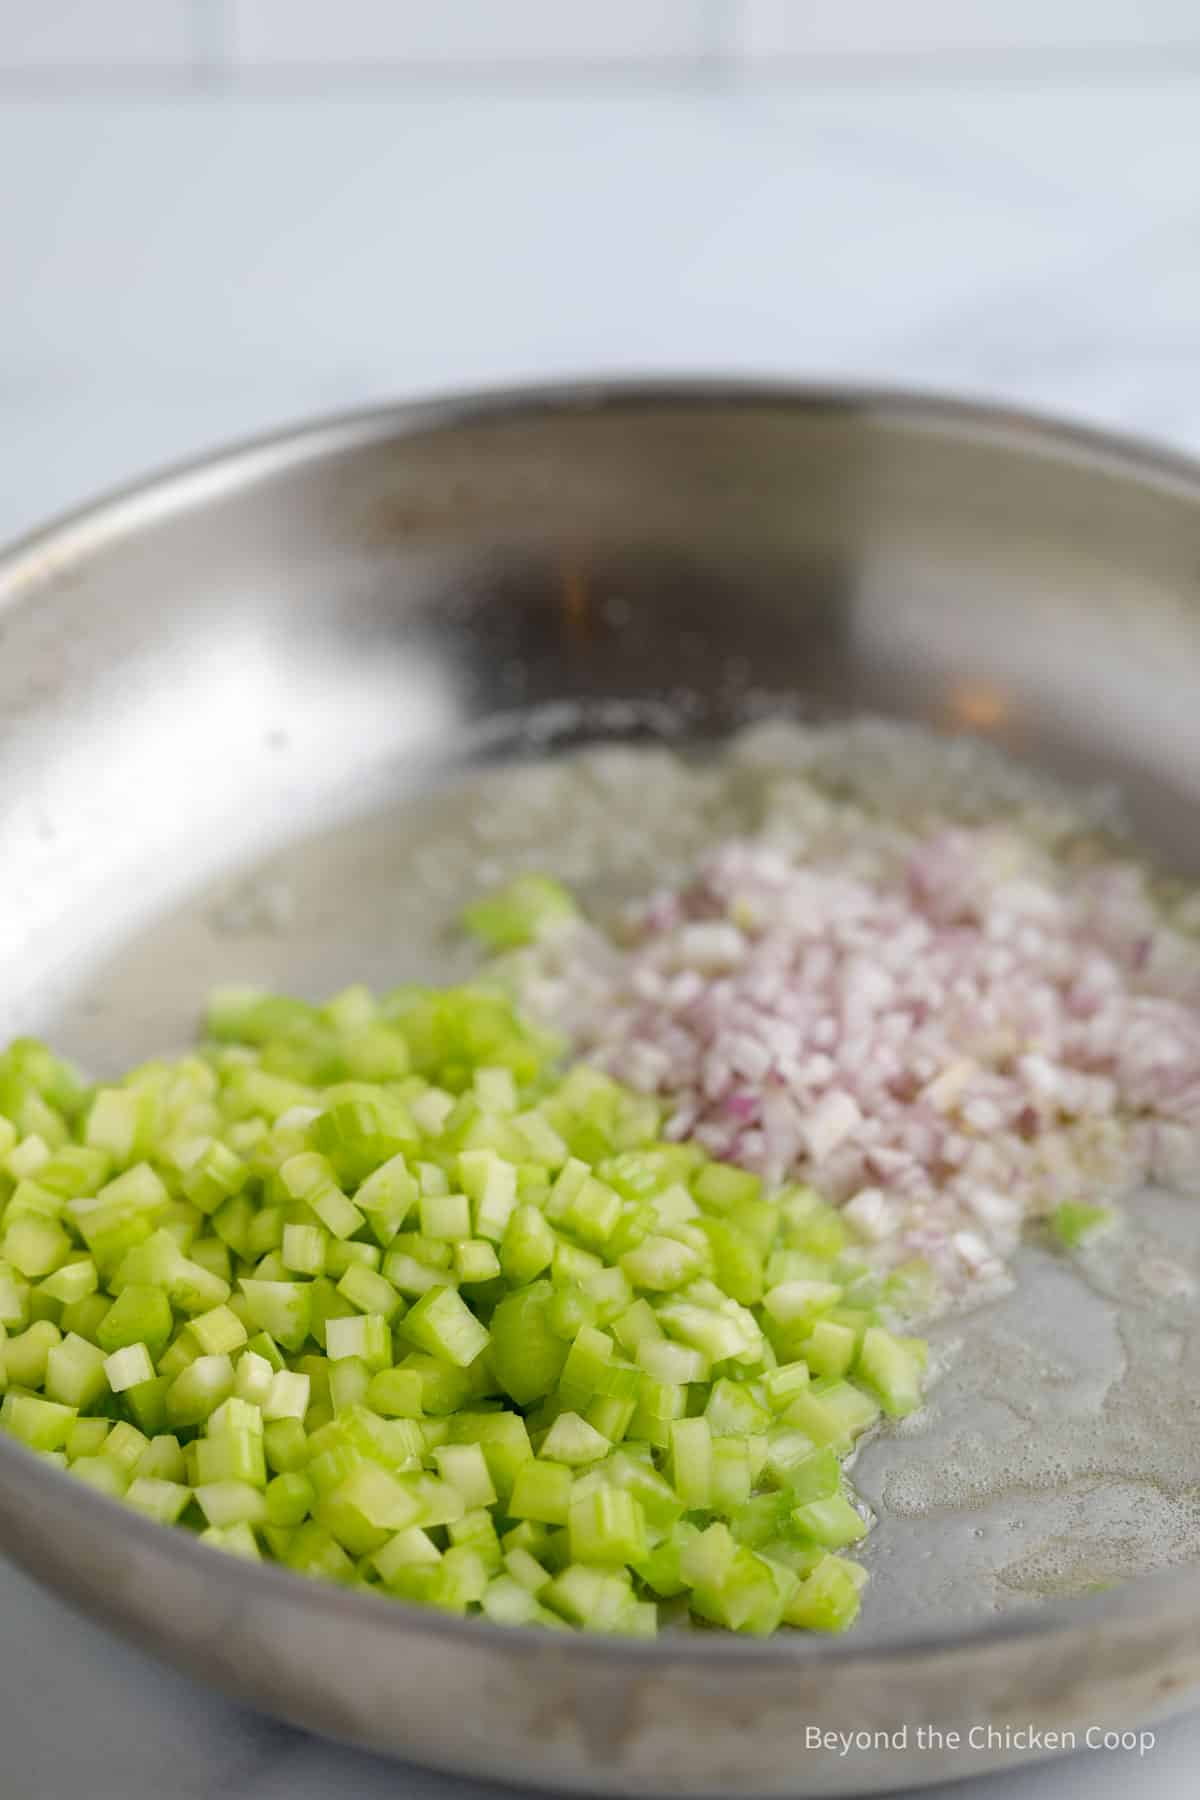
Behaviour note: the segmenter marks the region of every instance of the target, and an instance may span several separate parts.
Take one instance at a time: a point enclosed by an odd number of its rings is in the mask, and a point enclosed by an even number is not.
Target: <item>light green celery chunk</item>
[[[835,1633],[845,1631],[854,1622],[860,1607],[860,1574],[855,1565],[833,1555],[826,1555],[800,1583],[784,1608],[784,1623],[808,1629]]]
[[[50,1350],[62,1341],[62,1332],[51,1321],[42,1319],[32,1322],[26,1330],[9,1336],[4,1346],[4,1363],[9,1384],[30,1388],[42,1387],[45,1381]]]
[[[221,1480],[200,1485],[194,1490],[196,1500],[209,1524],[221,1528],[239,1524],[256,1525],[265,1522],[267,1515],[265,1495],[260,1489],[246,1482],[237,1480]]]
[[[144,1344],[138,1343],[113,1352],[105,1359],[98,1350],[95,1354],[101,1356],[101,1367],[112,1393],[119,1393],[154,1378],[155,1372],[148,1350]]]
[[[29,1448],[44,1451],[54,1451],[62,1448],[77,1417],[77,1408],[33,1396],[9,1392],[0,1405],[0,1424]]]
[[[286,1370],[273,1373],[269,1389],[260,1404],[263,1420],[270,1422],[290,1419],[303,1422],[309,1407],[311,1388],[310,1378],[307,1374]]]
[[[467,1508],[487,1507],[495,1503],[497,1495],[481,1445],[477,1444],[450,1444],[437,1448],[433,1454],[439,1476],[460,1492]]]
[[[513,1519],[525,1519],[552,1525],[566,1525],[568,1521],[573,1472],[565,1466],[537,1459],[522,1463],[516,1473],[506,1510]]]
[[[386,1318],[379,1314],[366,1313],[344,1318],[330,1318],[326,1326],[326,1351],[332,1363],[347,1358],[359,1359],[369,1371],[378,1371],[391,1365],[393,1359],[391,1334]]]
[[[401,1321],[400,1331],[416,1346],[461,1367],[465,1367],[474,1361],[489,1344],[489,1332],[452,1287],[435,1287],[419,1299]]]
[[[172,1309],[167,1296],[160,1288],[132,1283],[123,1289],[106,1313],[97,1331],[97,1341],[103,1350],[112,1352],[133,1344],[142,1343],[155,1355],[165,1347],[170,1337],[173,1324]]]
[[[100,1452],[112,1427],[112,1421],[102,1418],[83,1418],[76,1420],[66,1441],[65,1447],[69,1460],[73,1461],[79,1458],[94,1456]]]
[[[575,1412],[567,1411],[559,1414],[551,1426],[541,1447],[541,1453],[546,1459],[573,1467],[581,1467],[606,1457],[612,1447],[610,1439]]]
[[[1118,1215],[1112,1208],[1075,1202],[1065,1202],[1056,1208],[1050,1218],[1051,1227],[1059,1242],[1068,1248],[1075,1248],[1096,1236],[1111,1230],[1118,1220]]]
[[[99,1278],[94,1262],[89,1258],[66,1263],[39,1283],[39,1291],[44,1296],[69,1306],[95,1292],[99,1284]]]
[[[808,1500],[792,1509],[791,1518],[792,1526],[804,1536],[829,1549],[839,1549],[857,1541],[867,1534],[868,1524],[844,1496],[839,1493],[825,1498]]]
[[[879,1327],[871,1327],[864,1335],[857,1367],[858,1378],[878,1395],[885,1411],[891,1416],[903,1416],[917,1409],[922,1403],[923,1369],[923,1349],[916,1349],[916,1340],[904,1340]]]
[[[474,902],[463,911],[462,920],[466,928],[492,950],[510,949],[529,943],[546,931],[573,919],[577,912],[574,901],[560,883],[548,876],[530,873],[519,876],[505,886]]]
[[[232,1353],[244,1347],[249,1337],[245,1326],[228,1305],[224,1304],[189,1319],[188,1330],[204,1354]]]
[[[13,1218],[7,1224],[0,1247],[0,1255],[21,1274],[30,1280],[48,1275],[63,1265],[72,1254],[72,1242],[69,1235],[55,1219],[27,1215]]]
[[[84,1410],[92,1407],[105,1391],[107,1367],[103,1351],[76,1334],[68,1333],[61,1342],[51,1347],[47,1355],[44,1387],[47,1398]],[[154,1373],[152,1364],[147,1371],[151,1377]]]
[[[229,1355],[200,1356],[180,1373],[166,1390],[166,1416],[175,1427],[200,1424],[233,1392],[235,1375]]]
[[[138,1476],[126,1490],[124,1496],[127,1503],[162,1524],[172,1524],[177,1521],[191,1498],[190,1487],[167,1480]]]
[[[707,1422],[704,1418],[676,1419],[670,1427],[672,1478],[674,1488],[689,1510],[706,1509],[712,1502],[712,1436]]]

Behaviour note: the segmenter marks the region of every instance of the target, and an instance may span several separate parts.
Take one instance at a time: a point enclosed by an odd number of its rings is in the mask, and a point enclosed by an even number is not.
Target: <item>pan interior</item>
[[[1151,1190],[1130,1201],[1123,1231],[1068,1259],[1033,1237],[1022,1252],[1012,1293],[936,1324],[932,1334],[940,1373],[929,1407],[916,1419],[878,1435],[858,1456],[855,1482],[880,1519],[864,1553],[873,1575],[859,1635],[962,1623],[1083,1593],[1195,1557],[1200,1545],[1200,1308],[1200,1241],[1195,1198]],[[482,887],[524,867],[552,869],[598,907],[683,871],[707,842],[756,826],[774,783],[787,780],[787,751],[812,733],[786,725],[756,729],[727,747],[690,751],[621,743],[530,760],[529,739],[563,730],[563,718],[519,723],[488,742],[483,760],[426,772],[419,790],[303,837],[226,875],[150,923],[93,969],[47,1027],[55,1041],[97,1071],[183,1044],[206,986],[245,979],[317,998],[351,981],[455,980],[469,973],[476,959],[454,923],[460,907]],[[826,727],[820,778],[853,791],[888,789],[898,808],[933,805],[969,819],[1037,800],[1110,817],[1111,794],[1070,795],[977,746],[867,725],[862,733]]]

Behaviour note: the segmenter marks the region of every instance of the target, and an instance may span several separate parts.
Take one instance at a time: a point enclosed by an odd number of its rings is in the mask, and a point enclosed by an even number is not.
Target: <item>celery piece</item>
[[[458,1158],[458,1171],[463,1191],[471,1202],[474,1220],[473,1235],[497,1243],[502,1241],[517,1201],[515,1167],[503,1159],[492,1149],[482,1148],[461,1151]],[[458,1235],[472,1235],[465,1231]]]
[[[773,1466],[793,1505],[832,1499],[841,1492],[841,1465],[834,1450],[827,1446],[802,1454],[797,1458],[778,1462]]]
[[[209,1524],[221,1528],[239,1524],[256,1525],[265,1522],[267,1515],[265,1495],[259,1488],[240,1480],[222,1480],[216,1482],[199,1484],[194,1491],[196,1500]]]
[[[577,909],[570,895],[559,882],[548,876],[530,873],[519,876],[503,887],[469,905],[462,914],[463,926],[492,950],[510,949],[532,942],[543,933],[577,917]]]
[[[261,1406],[269,1392],[276,1371],[266,1358],[247,1348],[237,1359],[235,1366],[235,1395],[248,1402]]]
[[[1050,1225],[1055,1236],[1064,1247],[1072,1249],[1113,1228],[1119,1217],[1112,1208],[1075,1202],[1066,1202],[1059,1205],[1050,1216]]]
[[[836,1493],[825,1498],[808,1500],[792,1509],[790,1522],[801,1535],[828,1549],[840,1549],[866,1536],[868,1525],[844,1494]]]
[[[167,1418],[176,1426],[201,1424],[234,1389],[235,1374],[229,1355],[200,1356],[178,1375],[167,1390],[166,1399]]]
[[[517,1469],[507,1507],[508,1514],[515,1519],[528,1519],[545,1524],[566,1525],[568,1520],[572,1483],[572,1472],[566,1466],[532,1458]]]
[[[101,1359],[100,1366],[112,1392],[120,1393],[141,1383],[154,1380],[155,1370],[145,1343],[137,1343],[113,1352],[106,1358],[97,1349],[93,1353]]]
[[[0,1249],[4,1259],[29,1280],[44,1277],[62,1266],[72,1254],[72,1243],[68,1233],[53,1219],[28,1216],[13,1218],[9,1217]]]
[[[550,1292],[548,1284],[541,1283],[509,1295],[494,1311],[491,1321],[491,1354],[493,1367],[502,1388],[520,1405],[526,1405],[550,1392],[560,1377],[567,1357],[567,1348],[549,1329],[547,1309]]]
[[[105,1441],[103,1453],[106,1459],[124,1469],[131,1477],[151,1442],[143,1432],[125,1421],[120,1421],[112,1427]]]
[[[452,1242],[469,1238],[471,1234],[471,1208],[469,1198],[463,1193],[450,1193],[443,1195],[423,1195],[419,1202],[420,1230],[423,1235],[432,1239]]]
[[[400,1294],[385,1277],[374,1270],[355,1264],[346,1271],[338,1283],[337,1291],[359,1311],[377,1315],[390,1323],[403,1305]]]
[[[177,1438],[168,1434],[162,1434],[152,1439],[136,1463],[134,1471],[136,1476],[149,1479],[160,1479],[183,1484],[185,1477],[185,1466],[183,1453]],[[81,1421],[80,1425],[94,1422]]]
[[[853,1441],[877,1424],[880,1416],[880,1406],[873,1394],[866,1392],[855,1383],[842,1380],[830,1381],[823,1379],[810,1390],[814,1398],[818,1398],[826,1413],[838,1422],[846,1439]]]
[[[303,1469],[309,1458],[309,1444],[303,1425],[293,1417],[267,1423],[264,1428],[263,1439],[264,1451],[268,1467],[278,1473],[288,1473]]]
[[[132,1283],[123,1289],[106,1313],[97,1330],[97,1342],[103,1350],[111,1353],[132,1344],[143,1343],[154,1357],[167,1345],[173,1326],[173,1315],[168,1297],[160,1288]]]
[[[834,1555],[826,1555],[802,1581],[785,1607],[783,1617],[786,1624],[826,1632],[842,1632],[852,1624],[858,1613],[860,1602],[860,1584],[853,1565]]]
[[[34,1320],[25,1331],[8,1337],[3,1350],[4,1364],[9,1384],[33,1389],[44,1385],[49,1352],[62,1341],[62,1333],[50,1320]]]
[[[100,1455],[83,1455],[68,1464],[68,1472],[96,1491],[104,1494],[111,1498],[121,1498],[126,1491],[132,1478],[128,1471]]]
[[[417,1567],[434,1567],[441,1559],[442,1553],[427,1532],[418,1526],[411,1526],[396,1533],[370,1558],[386,1586],[392,1586],[401,1572]]]
[[[486,1348],[490,1340],[488,1330],[470,1310],[454,1288],[437,1286],[421,1297],[401,1322],[400,1329],[406,1338],[418,1347],[459,1367],[466,1367]]]
[[[859,1379],[875,1393],[889,1416],[906,1416],[922,1404],[923,1366],[920,1355],[907,1343],[880,1327],[871,1327],[864,1335],[856,1372]]]
[[[848,1373],[854,1362],[858,1347],[857,1333],[851,1328],[822,1318],[817,1322],[802,1348],[804,1358],[813,1373],[819,1376],[840,1377]]]
[[[542,1603],[585,1631],[619,1632],[634,1602],[632,1587],[626,1572],[572,1563],[543,1590]]]
[[[568,1411],[559,1414],[551,1426],[542,1445],[541,1454],[548,1460],[576,1467],[596,1462],[606,1456],[611,1448],[611,1441],[576,1413]]]
[[[94,1262],[89,1258],[66,1263],[39,1283],[39,1291],[44,1296],[58,1301],[65,1305],[71,1305],[94,1293],[99,1285],[99,1278]]]
[[[651,1235],[620,1258],[620,1266],[635,1288],[653,1292],[666,1292],[679,1288],[701,1271],[701,1258],[692,1246],[667,1236]]]
[[[417,1183],[410,1171],[403,1152],[399,1152],[372,1172],[356,1189],[355,1204],[367,1217],[372,1228],[379,1235],[381,1227],[386,1231],[386,1241],[390,1241],[405,1221],[418,1199]]]
[[[112,1427],[112,1421],[104,1418],[82,1418],[76,1420],[66,1441],[65,1447],[69,1460],[73,1461],[81,1457],[98,1455]]]
[[[256,1327],[269,1333],[276,1342],[286,1350],[298,1351],[308,1336],[312,1305],[309,1288],[299,1283],[266,1281],[243,1278],[239,1283],[252,1322]]]
[[[47,1398],[83,1410],[90,1408],[104,1394],[106,1366],[103,1352],[82,1337],[70,1332],[47,1352],[44,1390]],[[153,1375],[152,1365],[147,1374]]]
[[[671,1461],[673,1486],[688,1510],[705,1509],[712,1503],[712,1439],[708,1424],[703,1418],[676,1419],[670,1426]]]
[[[418,1370],[389,1367],[373,1375],[367,1393],[367,1403],[377,1412],[386,1417],[420,1419],[423,1409],[423,1383]]]
[[[692,1187],[697,1200],[705,1207],[716,1213],[727,1213],[734,1207],[746,1201],[756,1201],[762,1193],[762,1182],[760,1177],[727,1164],[709,1163],[700,1169],[693,1180]]]
[[[478,1286],[493,1281],[501,1275],[501,1265],[493,1244],[483,1239],[468,1239],[456,1243],[454,1251],[454,1274],[461,1285]]]
[[[449,1444],[434,1450],[434,1460],[440,1476],[460,1492],[467,1508],[488,1507],[496,1501],[496,1492],[481,1446],[477,1444]]]
[[[161,1524],[175,1524],[191,1498],[191,1488],[169,1480],[138,1476],[124,1492],[126,1502]]]
[[[190,1319],[187,1329],[204,1354],[232,1353],[244,1347],[248,1338],[246,1328],[228,1305],[223,1304]]]
[[[289,1419],[302,1422],[308,1410],[311,1385],[309,1375],[283,1369],[273,1374],[269,1390],[261,1402],[263,1420],[269,1422]]]
[[[647,1551],[644,1516],[636,1498],[627,1490],[601,1487],[586,1495],[573,1495],[568,1508],[568,1526],[571,1556],[575,1562],[619,1567],[639,1561]]]
[[[35,1450],[54,1451],[62,1448],[77,1417],[77,1408],[34,1396],[9,1392],[0,1405],[0,1425],[28,1447]]]
[[[277,1475],[267,1483],[264,1492],[267,1520],[275,1526],[297,1526],[308,1516],[315,1501],[315,1491],[311,1483],[303,1473],[297,1471]]]

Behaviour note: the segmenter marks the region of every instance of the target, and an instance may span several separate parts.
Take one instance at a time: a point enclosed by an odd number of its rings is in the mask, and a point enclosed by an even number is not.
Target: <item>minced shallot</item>
[[[1200,956],[1194,937],[1165,923],[1148,878],[1133,860],[1074,867],[1010,825],[928,825],[911,833],[856,812],[851,832],[784,841],[769,835],[721,843],[700,860],[691,879],[627,907],[611,931],[583,919],[558,926],[517,959],[523,1003],[594,1064],[666,1103],[666,1133],[759,1172],[771,1183],[803,1178],[839,1205],[881,1268],[924,1257],[953,1296],[1001,1288],[1024,1221],[1069,1201],[1111,1201],[1146,1179],[1177,1185],[1200,1175]]]

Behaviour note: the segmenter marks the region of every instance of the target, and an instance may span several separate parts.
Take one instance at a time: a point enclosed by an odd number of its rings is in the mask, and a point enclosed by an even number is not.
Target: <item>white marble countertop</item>
[[[834,376],[967,390],[1128,428],[1200,451],[1200,79],[1185,69],[1153,78],[996,76],[989,80],[655,87],[511,91],[408,87],[323,99],[298,94],[0,98],[0,539],[157,464],[307,414],[438,388],[588,373],[707,372]],[[323,1800],[329,1794],[479,1796],[485,1791],[359,1757],[242,1713],[82,1623],[12,1570],[0,1568],[0,1788],[25,1800],[160,1800]],[[1200,1715],[1165,1726],[1150,1758],[1099,1754],[967,1786],[996,1800],[1058,1800],[1135,1790],[1153,1800],[1194,1794],[1200,1770]]]

